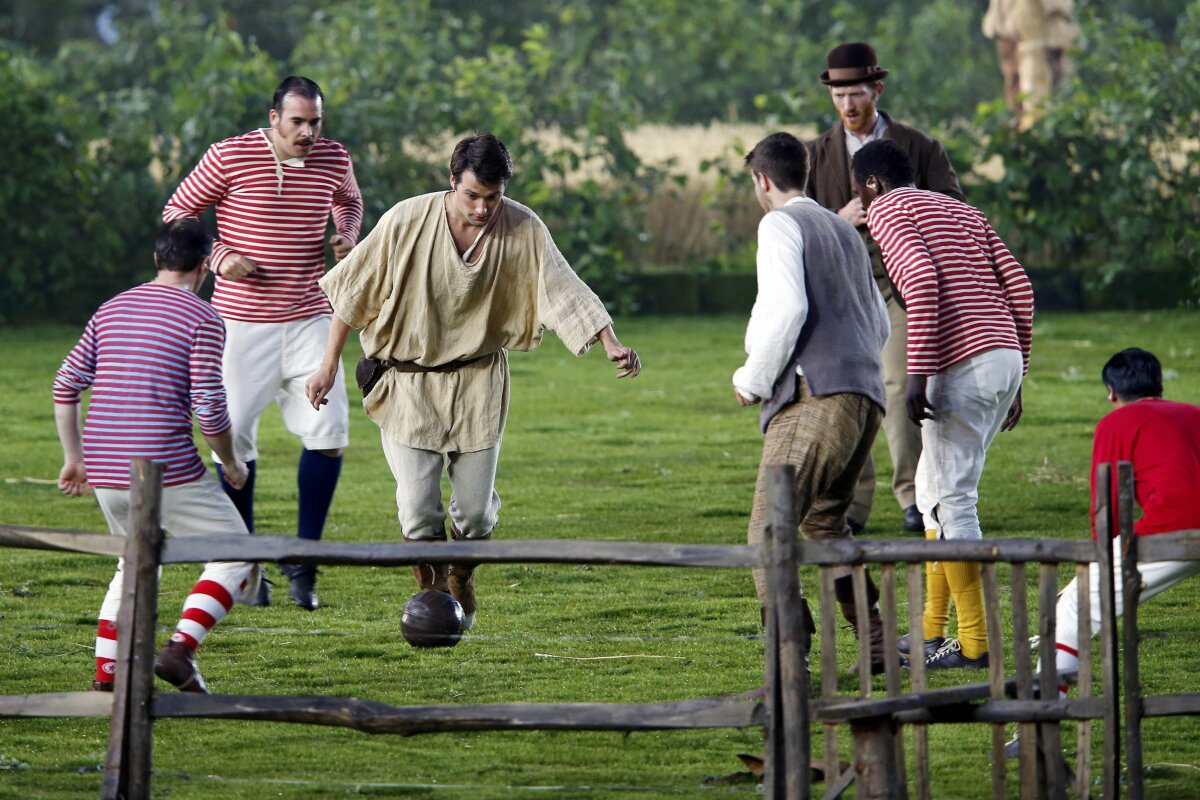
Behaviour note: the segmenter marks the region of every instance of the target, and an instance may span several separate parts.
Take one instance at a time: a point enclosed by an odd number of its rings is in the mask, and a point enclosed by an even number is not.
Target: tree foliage
[[[982,5],[929,1],[714,0],[704,5],[667,0],[519,0],[492,6],[457,0],[263,0],[113,0],[119,42],[103,45],[87,19],[96,4],[64,0],[57,18],[29,0],[0,1],[0,70],[9,118],[18,121],[17,144],[0,179],[0,202],[11,229],[1,274],[0,322],[37,318],[80,319],[108,295],[148,272],[148,249],[165,199],[210,143],[265,124],[272,88],[289,71],[313,77],[326,90],[325,134],[348,143],[366,199],[366,226],[399,199],[445,186],[449,150],[458,135],[491,129],[511,146],[518,170],[508,192],[543,215],[572,264],[606,297],[626,309],[637,303],[628,279],[647,249],[646,202],[664,191],[690,191],[680,177],[642,163],[626,144],[625,133],[643,122],[702,123],[716,119],[827,125],[836,121],[827,91],[817,80],[828,50],[842,40],[870,40],[891,71],[882,107],[944,139],[961,172],[984,157],[1003,159],[1005,178],[972,189],[971,198],[993,216],[1028,262],[1086,289],[1089,299],[1153,302],[1195,278],[1196,149],[1180,148],[1175,138],[1196,128],[1197,0],[1180,17],[1162,0],[1123,0],[1089,23],[1077,77],[1034,130],[1018,134],[994,100],[1002,91],[993,45],[978,31]],[[714,160],[702,200],[712,205],[749,203],[739,172]],[[727,235],[705,261],[716,269],[752,268],[751,245],[740,235]]]
[[[1200,3],[1193,2],[1178,23],[1179,44],[1171,47],[1150,35],[1147,22],[1123,15],[1085,20],[1077,74],[1065,92],[1048,105],[1037,125],[1024,132],[1013,129],[999,107],[987,109],[981,119],[988,136],[982,153],[1002,159],[1006,170],[1001,180],[981,185],[975,198],[988,208],[1003,234],[1036,270],[1076,296],[1080,304],[1114,307],[1158,307],[1200,298],[1200,145],[1194,137],[1200,106]]]

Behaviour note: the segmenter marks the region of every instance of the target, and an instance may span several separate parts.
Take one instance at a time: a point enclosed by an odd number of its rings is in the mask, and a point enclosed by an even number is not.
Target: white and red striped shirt
[[[260,129],[213,144],[190,174],[181,183],[163,210],[163,222],[197,216],[210,205],[216,208],[219,237],[213,248],[212,268],[218,275],[211,304],[226,318],[252,322],[288,322],[331,312],[330,305],[317,284],[325,269],[325,234],[331,210],[337,232],[354,244],[358,241],[362,219],[363,203],[347,149],[336,141],[319,138],[306,158],[279,161],[264,129]],[[223,260],[233,251],[247,257],[258,266],[248,277],[235,281],[219,277]]]
[[[1019,349],[1027,372],[1031,348],[1034,299],[1032,286],[1025,272],[980,211],[947,195],[913,188],[901,188],[879,196],[870,205],[866,216],[870,233],[880,245],[887,272],[903,298],[907,309],[907,373],[930,376],[960,361],[994,348]]]
[[[81,393],[91,387],[91,397],[83,432],[83,455],[90,485],[105,488],[129,488],[130,459],[138,457],[164,463],[164,487],[196,481],[206,471],[193,440],[193,411],[203,434],[214,437],[231,427],[222,377],[222,358],[225,336],[223,320],[209,304],[187,290],[150,282],[124,292],[102,305],[86,326],[83,335],[59,368],[52,387],[55,404],[78,404]]]

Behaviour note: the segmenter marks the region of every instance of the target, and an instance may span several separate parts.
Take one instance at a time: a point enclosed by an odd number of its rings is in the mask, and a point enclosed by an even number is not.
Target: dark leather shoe
[[[847,517],[846,522],[852,534],[856,536],[863,534],[866,529],[866,524],[855,519]]]
[[[168,641],[156,659],[154,665],[154,671],[156,676],[178,688],[182,692],[209,694],[205,681],[196,664],[193,651],[179,642]]]
[[[935,637],[924,640],[924,657],[927,658],[933,655],[942,647],[946,640],[944,637]],[[897,648],[897,652],[907,659],[910,655],[911,643],[910,635],[906,634],[899,639]]]
[[[989,665],[989,654],[985,652],[977,658],[968,658],[962,652],[960,642],[956,639],[948,639],[935,654],[926,658],[925,665],[926,669],[986,669]]]
[[[93,691],[96,691],[112,693],[114,690],[114,681],[106,681],[94,680],[92,687]]]
[[[915,504],[905,508],[904,515],[903,530],[906,532],[924,532],[924,523],[922,515]]]
[[[296,606],[307,611],[315,611],[319,606],[319,601],[315,589],[317,570],[316,566],[304,565],[299,565],[286,568],[290,583],[289,595]]]

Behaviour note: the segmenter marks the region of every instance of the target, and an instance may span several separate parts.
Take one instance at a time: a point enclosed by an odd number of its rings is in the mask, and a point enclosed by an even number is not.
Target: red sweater
[[[879,244],[889,276],[903,297],[907,312],[908,374],[933,375],[963,360],[995,348],[1019,349],[1027,372],[1031,346],[1034,299],[1030,279],[980,211],[948,196],[930,191],[907,188],[890,191],[872,201],[867,214],[868,229]]]
[[[163,486],[173,486],[197,480],[206,471],[193,440],[193,411],[205,436],[219,435],[230,428],[222,376],[222,356],[225,332],[222,320],[210,305],[185,289],[149,283],[125,292],[102,305],[86,326],[82,336],[55,376],[53,391],[55,404],[78,404],[81,393],[91,387],[91,397],[83,432],[83,455],[89,483],[102,488],[128,489],[131,458],[140,457],[164,463]]]
[[[1134,530],[1139,536],[1182,530],[1200,529],[1200,406],[1149,397],[1114,410],[1101,419],[1095,431],[1091,471],[1092,531],[1095,538],[1096,479],[1097,465],[1112,463],[1112,503],[1117,502],[1116,465],[1119,461],[1132,462],[1135,484],[1135,498],[1144,515],[1134,523]]]
[[[164,223],[185,217],[196,217],[209,206],[215,206],[220,239],[214,246],[212,265],[218,275],[212,303],[224,318],[253,322],[288,322],[331,312],[328,302],[317,284],[325,269],[325,234],[331,210],[337,232],[356,244],[362,220],[362,199],[347,150],[337,141],[319,138],[301,167],[279,162],[261,129],[213,144],[193,171],[181,183],[163,210]],[[257,263],[257,271],[235,282],[218,276],[222,261],[234,251]]]

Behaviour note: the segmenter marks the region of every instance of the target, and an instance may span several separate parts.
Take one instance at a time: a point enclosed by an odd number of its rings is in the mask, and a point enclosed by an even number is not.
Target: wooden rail
[[[131,535],[127,540],[82,532],[0,525],[0,545],[123,557],[125,577],[120,613],[116,681],[113,694],[76,692],[0,697],[0,717],[111,716],[111,728],[101,798],[149,799],[153,720],[178,717],[270,721],[345,727],[372,733],[407,735],[438,732],[498,730],[591,730],[624,731],[763,727],[770,756],[766,763],[765,796],[777,800],[808,796],[810,782],[806,659],[809,643],[801,621],[792,468],[780,468],[772,479],[770,529],[761,546],[710,546],[614,542],[545,541],[465,542],[448,549],[444,544],[311,542],[290,537],[237,535],[164,540],[161,528],[161,465],[137,460],[131,467]],[[650,566],[736,568],[763,567],[768,575],[765,699],[707,698],[671,703],[524,703],[453,706],[397,707],[356,698],[155,694],[153,670],[159,565],[216,560],[395,566],[424,562],[628,564]]]
[[[1119,465],[1116,509],[1108,506],[1111,470],[1103,465],[1098,472],[1097,542],[1012,539],[977,541],[798,541],[790,466],[772,471],[766,535],[760,546],[709,546],[621,542],[541,541],[465,542],[457,544],[312,542],[284,536],[224,536],[163,541],[160,525],[161,467],[138,461],[133,468],[129,540],[83,532],[0,525],[0,545],[125,557],[125,580],[119,628],[117,678],[114,694],[75,692],[0,697],[0,717],[111,716],[111,730],[101,797],[149,798],[153,720],[164,718],[238,719],[336,726],[396,735],[483,730],[642,730],[762,727],[766,742],[765,796],[774,799],[811,797],[813,773],[825,774],[825,798],[835,798],[853,784],[859,798],[907,799],[910,779],[920,800],[938,795],[929,778],[928,724],[984,724],[992,726],[992,794],[1007,797],[1003,726],[1017,722],[1021,736],[1018,778],[1022,798],[1088,797],[1090,791],[1092,720],[1103,720],[1102,797],[1119,797],[1122,758],[1129,798],[1143,797],[1141,722],[1146,717],[1200,715],[1200,695],[1144,696],[1140,687],[1137,602],[1126,602],[1117,615],[1116,594],[1135,599],[1140,591],[1139,561],[1200,560],[1200,530],[1138,539],[1132,532],[1133,478],[1128,464]],[[153,694],[153,668],[158,566],[212,560],[270,561],[283,563],[402,566],[417,562],[534,563],[590,563],[678,567],[763,568],[767,579],[765,689],[761,699],[706,698],[670,703],[536,703],[400,707],[355,698]],[[865,565],[878,563],[885,650],[894,653],[901,621],[911,630],[914,653],[922,652],[923,561],[974,561],[982,564],[991,665],[985,683],[931,690],[926,687],[923,660],[913,659],[906,689],[898,663],[888,661],[881,697],[864,669],[853,697],[838,693],[833,567],[851,567],[854,606],[860,622],[869,618]],[[1076,675],[1057,675],[1054,658],[1057,575],[1070,564],[1078,581],[1080,662]],[[820,696],[815,698],[807,664],[812,638],[798,569],[803,563],[817,566],[821,614]],[[1015,675],[1005,676],[997,564],[1010,564]],[[1101,606],[1100,695],[1093,695],[1089,564],[1099,563]],[[1071,786],[1061,758],[1060,722],[1078,721],[1078,770]],[[1030,564],[1038,565],[1038,671],[1029,639],[1028,581]],[[837,726],[850,725],[855,755],[853,766],[842,770]],[[902,619],[898,583],[899,564],[906,573],[908,614]],[[1076,699],[1059,699],[1057,685],[1075,680],[1080,687]],[[811,759],[813,725],[821,726],[820,764]],[[864,622],[857,657],[866,665],[870,658]],[[912,761],[905,754],[904,726],[914,726]],[[1120,571],[1114,574],[1114,545],[1121,556]]]
[[[914,724],[913,784],[921,800],[938,795],[930,784],[927,727],[932,724],[991,724],[992,795],[1006,798],[1005,724],[1017,723],[1020,736],[1018,779],[1021,798],[1091,797],[1092,721],[1104,721],[1103,797],[1119,797],[1123,779],[1130,798],[1143,797],[1141,721],[1148,716],[1200,715],[1200,694],[1144,697],[1139,680],[1137,601],[1123,603],[1118,615],[1116,597],[1137,598],[1140,592],[1139,561],[1200,560],[1200,530],[1138,538],[1133,532],[1133,476],[1129,463],[1118,465],[1116,505],[1109,508],[1112,469],[1104,464],[1097,473],[1097,540],[1068,542],[997,539],[968,542],[915,540],[891,541],[800,541],[801,563],[818,565],[823,622],[821,632],[823,692],[812,703],[812,717],[824,727],[824,762],[833,764],[838,754],[837,724],[850,725],[857,763],[853,774],[827,787],[826,799],[837,797],[853,783],[858,798],[908,798],[901,739],[895,731]],[[881,564],[885,650],[892,651],[898,619],[893,583],[897,564],[907,564],[909,610],[907,622],[917,652],[922,638],[922,561],[974,561],[982,564],[990,660],[988,683],[928,690],[920,658],[913,661],[906,693],[890,668],[885,675],[886,695],[872,698],[872,684],[860,678],[857,697],[838,696],[836,686],[834,595],[831,569],[850,566],[854,572],[857,618],[866,619],[865,570],[868,564]],[[1075,674],[1057,675],[1055,657],[1058,572],[1071,564],[1079,593],[1079,667]],[[1009,563],[1015,676],[1005,678],[997,564]],[[1100,695],[1094,696],[1090,564],[1099,564],[1101,604]],[[1060,725],[1063,720],[1078,721],[1078,766],[1072,783],[1063,758]],[[1037,565],[1037,652],[1030,647],[1029,583],[1030,565]],[[1079,682],[1078,697],[1059,700],[1059,684]],[[1119,571],[1114,572],[1114,547],[1121,556]],[[860,658],[866,655],[865,641],[859,641]]]

